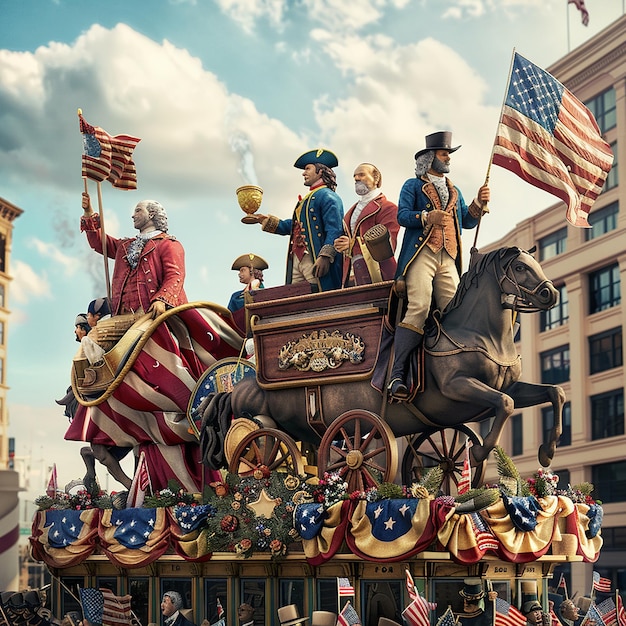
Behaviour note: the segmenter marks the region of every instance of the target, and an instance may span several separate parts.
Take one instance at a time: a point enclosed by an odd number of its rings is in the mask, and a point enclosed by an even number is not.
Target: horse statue
[[[499,440],[506,421],[517,409],[548,403],[554,408],[554,424],[547,442],[541,445],[537,455],[542,466],[550,465],[561,431],[561,419],[565,396],[561,387],[520,381],[521,361],[514,344],[514,314],[549,310],[557,303],[558,293],[530,252],[514,247],[507,247],[483,254],[473,249],[469,269],[461,278],[456,295],[442,314],[433,320],[432,328],[425,338],[423,361],[424,379],[422,388],[410,401],[389,403],[371,384],[371,379],[335,382],[329,377],[324,383],[268,389],[261,386],[257,377],[248,377],[238,382],[229,396],[233,417],[270,416],[287,433],[297,441],[319,444],[338,416],[355,411],[380,415],[396,437],[457,427],[493,418],[493,422],[483,441],[474,443],[471,452],[474,464],[484,463]],[[209,427],[212,417],[205,415],[202,422]],[[317,423],[314,429],[308,417],[313,413]],[[313,322],[323,328],[324,320]],[[313,411],[309,405],[313,401],[317,403]]]

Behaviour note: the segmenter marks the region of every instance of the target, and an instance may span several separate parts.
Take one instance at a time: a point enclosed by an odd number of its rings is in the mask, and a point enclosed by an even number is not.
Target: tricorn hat
[[[335,613],[327,611],[313,611],[312,616],[311,626],[336,626],[337,622],[337,616]]]
[[[434,133],[430,134],[425,137],[425,148],[420,150],[416,153],[414,158],[417,159],[422,154],[430,150],[446,150],[451,153],[459,149],[461,146],[452,147],[452,133],[449,131],[439,131]]]
[[[261,257],[252,253],[240,255],[233,263],[231,269],[234,270],[238,270],[242,267],[252,267],[259,270],[265,270],[269,267],[267,262]]]
[[[531,613],[532,611],[539,610],[543,610],[542,606],[538,600],[529,600],[522,605],[522,613],[525,614]]]
[[[295,161],[294,166],[299,169],[304,169],[306,165],[320,163],[330,168],[338,167],[338,160],[335,154],[327,149],[319,148],[307,152],[303,154]]]
[[[297,624],[302,623],[310,619],[307,617],[299,617],[297,605],[292,604],[282,607],[278,608],[277,612],[279,620],[281,626],[289,626],[293,624]]]
[[[86,314],[82,313],[76,316],[74,325],[76,326],[81,325],[88,325],[88,322]]]
[[[464,586],[458,593],[463,597],[469,599],[481,599],[484,595],[484,591],[482,586],[482,582],[480,578],[465,578],[464,581]]]

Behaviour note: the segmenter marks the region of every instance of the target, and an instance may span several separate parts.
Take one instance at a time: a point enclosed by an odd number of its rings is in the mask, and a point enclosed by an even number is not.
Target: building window
[[[510,417],[511,423],[512,443],[511,447],[512,451],[512,456],[517,456],[523,454],[523,439],[522,418],[522,414],[516,414]]]
[[[617,224],[619,209],[619,202],[614,202],[607,206],[590,213],[588,219],[591,228],[585,229],[585,240],[589,241],[609,232],[617,228]]]
[[[597,122],[602,133],[616,126],[616,96],[614,88],[612,87],[607,90],[585,103],[585,104],[592,112]]]
[[[592,466],[592,481],[594,488],[592,495],[596,500],[600,500],[604,503],[619,502],[626,501],[626,461],[620,461]]]
[[[621,326],[608,331],[594,335],[589,338],[590,370],[590,374],[592,374],[621,366],[623,364],[622,349],[622,333]]]
[[[0,321],[0,346],[4,345],[5,343],[5,325],[4,321]]]
[[[219,622],[218,601],[227,616],[229,608],[228,605],[229,596],[227,592],[228,582],[228,578],[204,578],[204,614],[211,624]],[[263,616],[261,615],[255,615],[255,621]]]
[[[592,435],[593,440],[603,439],[624,434],[624,401],[623,388],[609,392],[595,395],[590,397],[591,405]]]
[[[590,313],[592,314],[619,305],[621,300],[619,265],[616,263],[589,274],[590,299]]]
[[[562,431],[559,439],[557,443],[558,448],[571,445],[571,406],[568,401],[563,407],[562,416]],[[544,445],[548,443],[550,439],[550,435],[551,431],[554,426],[554,412],[552,406],[548,407],[542,408],[542,419],[543,441]]]
[[[618,163],[617,142],[615,142],[609,145],[614,156],[614,157],[611,169],[608,174],[604,186],[603,191],[606,191],[615,187],[618,185]]]
[[[541,382],[544,384],[557,384],[569,380],[570,374],[570,358],[569,345],[565,345],[549,351],[540,353],[541,367]]]
[[[565,490],[571,484],[570,473],[569,469],[560,469],[555,472],[559,476],[558,487],[561,490]],[[602,534],[604,535],[604,531]]]
[[[618,526],[616,527],[606,527],[602,529],[602,536],[603,540],[602,549],[603,552],[611,550],[614,551],[626,551],[626,526]]]
[[[0,308],[5,308],[5,286],[4,284],[0,284]]]
[[[565,227],[539,240],[539,249],[540,261],[544,261],[548,259],[563,253],[566,249],[567,233],[567,227]]]
[[[149,577],[129,577],[128,581],[128,593],[132,596],[131,607],[133,611],[139,619],[141,624],[145,624],[149,623],[148,614],[150,581]]]
[[[565,285],[557,286],[556,288],[559,293],[558,301],[556,305],[547,311],[541,311],[540,316],[540,331],[543,332],[563,325],[568,322],[569,317],[568,308],[568,297],[567,290]]]

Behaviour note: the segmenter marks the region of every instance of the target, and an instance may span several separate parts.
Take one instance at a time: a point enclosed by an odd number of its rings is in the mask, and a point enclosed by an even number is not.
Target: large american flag
[[[515,607],[502,598],[498,597],[495,600],[495,626],[526,626],[526,617]]]
[[[585,5],[584,0],[568,0],[568,4],[574,4],[581,14],[581,21],[584,26],[588,26],[589,22],[589,13]]]
[[[491,162],[513,172],[526,181],[560,198],[567,205],[566,218],[574,226],[589,226],[587,218],[592,205],[601,191],[613,161],[613,155],[610,146],[603,138],[593,114],[553,76],[515,52],[505,101],[502,111]]]
[[[141,139],[128,135],[111,136],[101,128],[87,123],[79,111],[79,128],[83,136],[82,176],[100,182],[108,179],[114,187],[128,190],[137,188],[137,176],[135,164],[132,158],[134,149]]]

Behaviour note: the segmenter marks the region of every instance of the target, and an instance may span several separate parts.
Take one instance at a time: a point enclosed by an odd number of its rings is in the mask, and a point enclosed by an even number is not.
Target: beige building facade
[[[604,137],[611,144],[615,159],[604,188],[590,214],[591,230],[569,226],[565,218],[565,205],[559,202],[517,225],[511,232],[481,251],[507,246],[516,246],[526,249],[537,246],[535,256],[560,292],[560,303],[548,313],[520,316],[519,350],[523,365],[523,381],[561,384],[567,395],[562,434],[552,467],[560,477],[560,486],[590,482],[596,486],[592,496],[603,502],[604,518],[602,529],[605,544],[598,562],[593,565],[573,564],[565,569],[571,594],[590,595],[593,569],[612,580],[614,589],[626,590],[626,439],[624,417],[624,395],[625,379],[622,344],[625,311],[621,292],[626,290],[626,168],[620,165],[626,162],[626,15],[547,69],[594,112]],[[523,476],[530,477],[538,468],[537,451],[553,421],[552,408],[544,406],[524,409],[512,415],[502,436],[501,445],[509,453]]]

